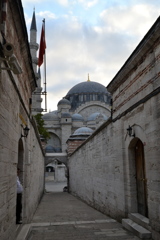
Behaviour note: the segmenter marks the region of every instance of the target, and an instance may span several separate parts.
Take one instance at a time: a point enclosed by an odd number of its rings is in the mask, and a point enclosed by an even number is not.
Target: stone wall
[[[159,207],[160,194],[159,189],[160,176],[159,157],[160,152],[159,147],[160,118],[157,119],[157,112],[159,108],[160,98],[160,94],[140,106],[140,107],[129,113],[122,119],[113,123],[107,124],[95,132],[93,136],[89,138],[86,142],[73,153],[70,158],[68,163],[69,169],[69,187],[72,194],[81,198],[92,206],[106,214],[120,221],[122,218],[127,217],[128,213],[137,212],[136,186],[135,169],[134,148],[137,140],[139,139],[144,143],[145,165],[146,177],[147,181],[148,207],[148,216],[153,229],[152,230],[153,235],[155,235],[155,239],[159,238],[158,232],[160,228],[159,221],[160,218]],[[127,136],[128,121],[130,122],[134,117],[134,122],[139,124],[134,124],[135,138]],[[149,111],[149,108],[153,114],[146,115]],[[153,102],[155,108],[151,107]]]
[[[0,54],[5,58],[3,49],[6,42],[12,44],[14,48],[13,53],[22,70],[21,74],[15,74],[13,70],[10,67],[8,59],[2,62],[0,68],[0,140],[0,220],[0,239],[7,240],[13,240],[16,234],[16,209],[17,187],[16,178],[17,180],[17,167],[21,169],[20,178],[24,188],[23,195],[22,222],[26,223],[30,221],[36,209],[44,191],[44,155],[36,125],[33,118],[32,119],[30,102],[32,90],[34,91],[36,84],[29,47],[27,39],[27,32],[23,15],[23,9],[20,1],[7,1],[7,11],[3,38],[0,32]],[[24,135],[23,129],[26,125],[30,128],[29,133],[27,137],[22,137],[21,134]]]
[[[45,170],[44,153],[39,139],[39,135],[36,129],[35,123],[33,118],[30,127],[30,132],[28,138],[27,136],[28,143],[25,150],[24,167],[24,171],[23,175],[24,179],[24,195],[23,199],[24,209],[23,222],[30,222],[44,192],[44,178]]]
[[[143,168],[145,176],[140,180],[144,181],[147,210],[146,216],[149,218],[153,239],[157,240],[160,239],[160,214],[159,210],[160,194],[160,166],[159,162],[160,150],[160,95],[160,40],[159,36],[160,32],[160,18],[159,18],[111,82],[108,87],[108,91],[112,94],[113,99],[112,114],[110,119],[92,134],[92,136],[75,151],[70,157],[68,162],[69,170],[69,188],[71,193],[81,198],[92,206],[106,214],[121,221],[122,218],[127,217],[129,213],[134,213],[139,212],[137,194],[137,177],[136,162],[138,162],[138,156],[136,156],[137,143],[140,142],[142,145],[141,155],[144,151],[144,164]],[[132,128],[132,133],[130,137],[127,130],[130,125]]]
[[[64,164],[60,165],[56,165],[55,172],[55,182],[66,182],[67,180],[66,176],[65,175],[65,168],[66,168]]]
[[[69,186],[71,193],[80,197],[92,206],[106,214],[118,219],[120,219],[125,216],[125,197],[123,177],[123,159],[119,157],[122,153],[123,148],[120,143],[123,142],[117,137],[113,145],[112,139],[115,135],[116,129],[113,125],[107,122],[100,131],[98,130],[87,140],[85,144],[78,148],[70,158],[68,163],[69,169]],[[117,159],[117,153],[119,156]]]

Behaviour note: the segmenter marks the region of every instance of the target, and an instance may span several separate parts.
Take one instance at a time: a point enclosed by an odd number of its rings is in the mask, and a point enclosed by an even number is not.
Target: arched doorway
[[[144,216],[148,217],[147,197],[147,184],[145,166],[144,150],[144,146],[141,140],[139,139],[138,139],[135,145],[135,149],[134,147],[135,153],[135,162],[136,178],[137,196],[137,207],[138,213],[142,214]]]
[[[128,165],[128,169],[126,164],[126,172],[127,173],[126,177],[129,177],[127,182],[130,183],[125,185],[126,186],[127,212],[132,213],[138,213],[144,216],[148,217],[147,195],[147,186],[146,175],[145,162],[144,145],[142,141],[138,138],[134,137],[131,141],[129,145],[128,152],[128,161],[129,159]]]
[[[20,176],[19,177],[22,183],[23,183],[23,172],[24,168],[23,170],[24,166],[24,163],[23,165],[24,161],[24,150],[23,143],[22,139],[20,139],[18,145],[18,162],[17,166],[20,170]]]
[[[18,171],[17,171],[19,179],[19,180],[23,187],[24,179],[24,151],[23,142],[21,138],[18,143],[18,160],[17,167]],[[16,207],[16,222],[19,222],[21,219],[22,221],[24,209],[23,198],[22,200],[23,196],[24,193],[22,191],[22,193],[17,192]],[[17,189],[19,189],[18,187]],[[18,217],[18,220],[17,219]]]

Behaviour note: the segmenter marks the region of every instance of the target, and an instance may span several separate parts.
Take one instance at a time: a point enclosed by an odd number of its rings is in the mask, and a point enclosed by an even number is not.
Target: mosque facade
[[[86,139],[87,135],[88,136],[110,117],[110,103],[111,97],[105,86],[97,82],[90,81],[89,76],[87,81],[81,82],[71,88],[68,92],[65,97],[60,100],[57,105],[57,110],[48,113],[43,115],[43,119],[45,124],[45,128],[47,129],[50,134],[50,138],[47,143],[45,150],[47,152],[67,152],[67,141],[70,137],[70,140],[74,140],[78,133],[78,135],[80,140]]]
[[[43,115],[44,125],[50,134],[50,138],[47,143],[45,147],[46,153],[56,153],[67,152],[67,141],[70,137],[70,142],[75,140],[76,131],[78,131],[78,139],[81,141],[85,139],[95,130],[110,117],[110,106],[111,96],[106,87],[99,83],[94,81],[90,81],[89,74],[87,81],[83,81],[77,84],[70,89],[66,95],[59,101],[57,105],[57,109]],[[37,71],[38,58],[37,57],[38,44],[37,43],[37,32],[35,12],[33,14],[30,30],[30,49],[32,57],[33,66],[37,82],[37,86],[35,90],[32,95],[32,114],[35,115],[44,111],[41,106],[42,102],[43,89],[41,85],[41,81],[40,70]]]

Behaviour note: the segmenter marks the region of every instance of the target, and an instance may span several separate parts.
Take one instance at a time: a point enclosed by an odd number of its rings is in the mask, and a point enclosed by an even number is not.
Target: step
[[[150,231],[149,231],[143,227],[139,225],[130,219],[122,219],[122,223],[123,227],[132,232],[137,236],[142,239],[151,239],[152,235]]]
[[[136,223],[149,230],[150,230],[150,228],[149,219],[142,215],[138,213],[131,213],[128,215],[129,219],[130,219]]]

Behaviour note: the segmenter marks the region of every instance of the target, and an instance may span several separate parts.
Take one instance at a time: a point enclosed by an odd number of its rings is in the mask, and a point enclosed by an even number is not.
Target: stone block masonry
[[[76,195],[92,206],[104,213],[120,221],[131,213],[138,213],[148,218],[151,229],[153,239],[156,240],[160,239],[160,227],[159,223],[160,217],[159,207],[160,197],[159,189],[160,175],[159,159],[160,151],[160,143],[159,139],[160,125],[159,103],[160,95],[160,75],[159,71],[160,63],[160,17],[155,23],[108,86],[108,91],[112,94],[113,100],[113,105],[112,118],[110,119],[100,127],[71,155],[68,161],[69,171],[69,188],[72,194]],[[132,132],[127,132],[130,125]]]
[[[21,1],[2,1],[7,4],[7,8],[5,26],[5,30],[3,36],[0,33],[0,55],[3,56],[3,46],[5,42],[13,45],[14,49],[14,54],[22,69],[22,73],[16,74],[10,66],[7,58],[2,62],[0,67],[3,67],[0,72],[0,239],[7,240],[11,240],[15,239],[17,226],[16,225],[16,219],[17,179],[17,167],[20,168],[20,176],[19,176],[23,186],[22,203],[22,219],[23,223],[29,222],[33,215],[38,205],[44,190],[44,154],[35,122],[32,117],[30,105],[31,94],[35,89],[36,85],[36,81],[32,65],[27,34]],[[24,137],[24,129],[27,125],[29,129],[29,133],[27,137]]]

